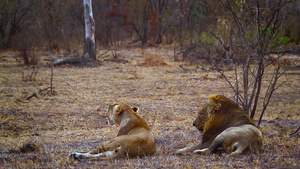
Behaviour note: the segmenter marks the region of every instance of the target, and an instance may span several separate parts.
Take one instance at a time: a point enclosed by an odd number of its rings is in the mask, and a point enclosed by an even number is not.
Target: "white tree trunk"
[[[83,0],[84,9],[85,27],[85,32],[84,51],[84,56],[81,58],[59,58],[55,59],[48,65],[53,66],[64,64],[76,64],[84,62],[89,61],[90,58],[96,60],[96,56],[95,37],[95,22],[93,17],[92,8],[92,0]]]
[[[95,38],[95,22],[93,17],[92,8],[92,0],[83,0],[84,10],[85,28],[85,37],[84,52],[84,56],[85,58],[89,58],[96,59],[96,55]]]

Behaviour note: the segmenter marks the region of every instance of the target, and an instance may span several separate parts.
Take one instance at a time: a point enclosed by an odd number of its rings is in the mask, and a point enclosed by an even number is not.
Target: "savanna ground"
[[[0,53],[1,60],[0,67],[0,168],[299,168],[300,146],[299,131],[292,136],[288,135],[300,126],[300,76],[299,63],[291,65],[281,80],[286,82],[274,95],[260,127],[264,135],[263,148],[259,154],[244,154],[229,158],[226,154],[216,154],[206,155],[192,154],[178,155],[174,153],[177,149],[199,142],[200,136],[197,130],[192,126],[192,122],[196,116],[198,110],[212,94],[223,94],[232,97],[232,92],[225,80],[217,73],[213,71],[204,71],[195,65],[189,65],[182,62],[174,62],[174,52],[172,47],[151,47],[145,48],[145,53],[142,57],[140,47],[123,47],[118,50],[119,57],[130,62],[117,62],[105,61],[74,66],[70,65],[64,65],[53,68],[53,94],[50,93],[51,70],[46,63],[62,54],[50,54],[46,52],[42,52],[36,75],[30,76],[33,69],[17,61],[15,52],[8,52]],[[87,151],[104,141],[116,136],[118,128],[105,124],[108,105],[120,102],[140,107],[139,114],[149,123],[157,138],[157,151],[154,156],[135,159],[121,159],[109,161],[76,161],[68,158],[68,153],[76,151]],[[141,66],[146,56],[151,54],[155,56],[160,55],[168,65],[151,67]],[[38,144],[39,149],[33,152],[19,152],[18,149],[28,143]],[[38,94],[38,98],[34,97],[29,100],[25,99],[35,92]],[[179,67],[180,64],[184,64],[188,71]],[[295,59],[298,56],[286,56]],[[271,72],[266,72],[266,76],[270,76]],[[258,120],[259,114],[253,119]],[[14,149],[15,153],[7,150]]]

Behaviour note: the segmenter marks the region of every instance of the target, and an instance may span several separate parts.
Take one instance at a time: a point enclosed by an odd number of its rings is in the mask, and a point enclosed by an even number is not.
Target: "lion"
[[[207,102],[199,112],[198,115],[194,121],[193,124],[202,134],[201,142],[198,144],[180,149],[176,152],[181,153],[187,152],[200,153],[207,154],[215,151],[220,147],[231,153],[230,155],[237,155],[241,153],[246,149],[252,152],[257,152],[261,149],[262,143],[262,134],[260,130],[256,127],[254,122],[235,102],[224,96],[220,95],[212,95]]]
[[[134,158],[137,157],[149,156],[153,155],[156,151],[156,139],[150,128],[146,122],[136,113],[138,109],[136,108],[132,108],[126,104],[115,104],[109,106],[108,110],[109,118],[106,123],[112,125],[116,124],[116,125],[120,126],[117,137],[105,142],[101,144],[96,148],[88,152],[82,153],[78,152],[74,152],[69,154],[70,157],[76,159],[88,159],[105,160],[126,157]]]

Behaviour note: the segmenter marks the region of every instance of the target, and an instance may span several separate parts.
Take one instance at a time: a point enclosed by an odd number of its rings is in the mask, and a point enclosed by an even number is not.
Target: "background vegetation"
[[[216,40],[210,37],[211,33],[226,36],[226,31],[225,26],[230,26],[228,22],[232,18],[226,9],[226,3],[230,4],[234,7],[241,10],[246,9],[245,4],[250,5],[256,1],[250,1],[246,3],[242,1],[229,0],[217,2],[213,2],[204,0],[162,0],[158,1],[152,0],[145,0],[141,1],[137,0],[122,1],[116,0],[110,0],[106,1],[93,1],[94,16],[96,24],[96,40],[99,46],[133,42],[139,41],[144,44],[157,43],[199,44],[205,42],[212,43]],[[3,0],[0,3],[1,14],[0,12],[0,49],[17,48],[20,43],[41,48],[45,47],[50,51],[65,49],[70,51],[77,47],[83,40],[84,25],[83,12],[83,5],[81,1],[54,0],[45,0],[41,1],[35,0]],[[300,40],[299,22],[300,5],[299,1],[279,1],[270,1],[261,4],[262,6],[271,7],[279,3],[285,2],[283,10],[284,17],[282,22],[284,22],[281,28],[282,33],[277,35],[277,38],[284,38],[281,43],[291,42],[297,44]]]

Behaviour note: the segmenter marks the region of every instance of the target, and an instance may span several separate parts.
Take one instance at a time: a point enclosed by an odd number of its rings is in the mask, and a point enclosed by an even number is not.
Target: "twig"
[[[40,93],[44,91],[49,89],[50,88],[52,87],[48,87],[44,89],[40,89],[39,92]]]
[[[78,96],[78,97],[74,99],[69,103],[74,103],[77,99],[81,97],[82,96]]]
[[[35,92],[26,98],[27,101],[28,99],[28,102],[31,98],[35,97],[39,99],[38,94],[39,94],[44,91],[49,89],[51,87],[48,87],[44,89],[41,89],[37,92]]]
[[[179,65],[180,68],[185,72],[191,72],[196,71],[191,69],[190,69],[183,66],[184,65]]]
[[[30,80],[33,80],[38,72],[39,67],[36,68],[35,64],[32,68],[32,72],[30,76],[29,77]]]
[[[110,50],[110,49],[106,51],[99,55],[101,56],[109,52]]]
[[[292,131],[289,135],[290,137],[297,133],[300,129],[300,125],[297,130],[293,132]]]
[[[50,92],[52,96],[53,94],[53,66],[49,66],[51,67],[51,72],[50,85]]]
[[[25,78],[24,71],[22,71],[22,81],[25,81]]]
[[[26,98],[26,100],[29,100],[33,97],[39,98],[38,97],[36,92],[33,93],[33,94]]]
[[[54,92],[53,87],[54,89],[53,84],[53,66],[50,66],[51,70],[50,81],[50,87],[45,88],[44,89],[40,89],[38,92],[34,92],[34,93],[25,99],[27,100],[29,101],[32,97],[35,97],[39,99],[38,94],[40,94],[44,91],[49,89],[50,88],[50,93],[52,96]],[[33,68],[33,73],[35,69],[36,68]]]

